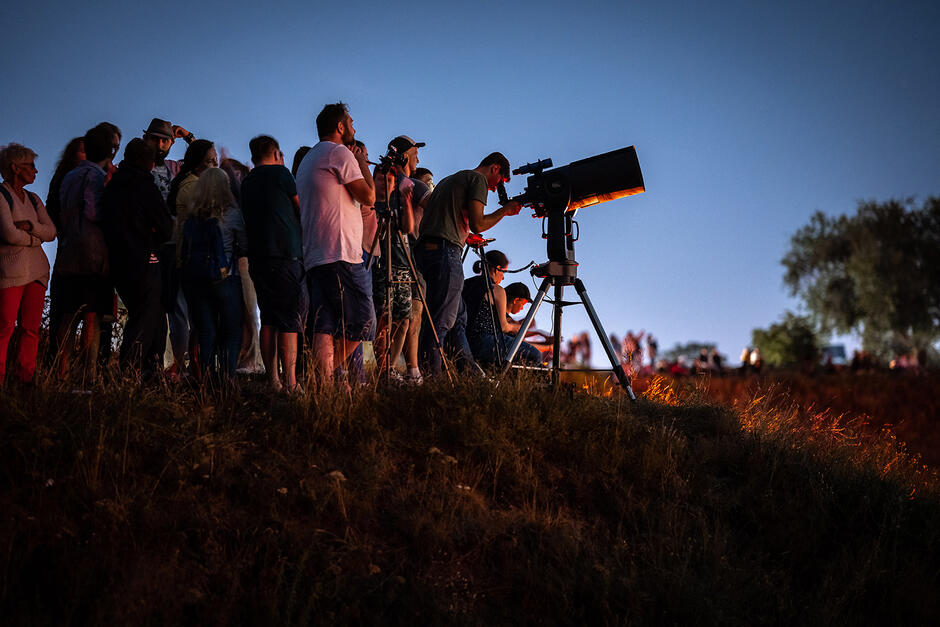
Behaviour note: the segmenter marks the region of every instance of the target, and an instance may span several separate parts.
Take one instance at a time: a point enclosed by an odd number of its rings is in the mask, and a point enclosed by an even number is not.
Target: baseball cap
[[[388,147],[390,148],[394,148],[397,152],[402,153],[413,147],[422,148],[427,144],[423,142],[416,142],[408,136],[404,135],[399,135],[389,142]]]

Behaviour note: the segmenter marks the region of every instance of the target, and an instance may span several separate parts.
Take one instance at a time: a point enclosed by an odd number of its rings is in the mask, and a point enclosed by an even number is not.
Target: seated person
[[[532,302],[530,291],[527,285],[521,282],[514,282],[505,287],[507,306],[507,317],[510,327],[517,331],[521,324],[508,316],[520,313],[525,306]],[[532,327],[526,332],[525,340],[539,350],[543,355],[543,361],[551,357],[554,336],[546,332]]]
[[[474,357],[482,364],[492,365],[497,363],[497,342],[499,342],[499,357],[505,360],[520,325],[507,317],[507,300],[506,291],[498,284],[503,280],[505,269],[508,265],[508,258],[500,251],[494,250],[486,253],[485,257],[489,268],[488,277],[482,274],[482,263],[478,260],[474,265],[474,271],[478,274],[464,282],[463,295],[467,310],[467,338]],[[542,364],[542,357],[540,351],[527,342],[522,342],[514,362],[524,364]],[[492,301],[487,283],[487,278],[492,288]],[[493,324],[500,324],[500,329],[496,330]]]

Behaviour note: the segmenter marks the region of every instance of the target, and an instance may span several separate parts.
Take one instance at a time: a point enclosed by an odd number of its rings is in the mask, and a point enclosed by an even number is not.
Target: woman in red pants
[[[44,304],[44,298],[49,279],[49,263],[41,245],[56,238],[56,229],[38,196],[23,187],[34,182],[37,171],[35,164],[36,153],[20,144],[11,144],[0,149],[0,173],[4,181],[0,185],[0,385],[5,381],[8,344],[18,321],[21,330],[16,358],[17,378],[24,382],[31,382],[35,372],[39,330]]]

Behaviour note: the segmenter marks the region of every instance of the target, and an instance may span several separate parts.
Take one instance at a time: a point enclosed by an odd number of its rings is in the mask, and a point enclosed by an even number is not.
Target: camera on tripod
[[[379,218],[393,218],[397,220],[400,212],[401,198],[398,188],[404,175],[401,169],[408,163],[408,158],[404,151],[399,151],[394,145],[389,145],[387,153],[379,158],[379,162],[376,166],[377,173],[384,176],[392,171],[396,177],[394,190],[389,196],[388,200],[380,197],[375,204],[374,209]]]
[[[389,145],[387,153],[379,158],[378,171],[384,174],[394,169],[400,168],[407,164],[408,160],[407,156],[404,152],[400,152],[394,145]]]

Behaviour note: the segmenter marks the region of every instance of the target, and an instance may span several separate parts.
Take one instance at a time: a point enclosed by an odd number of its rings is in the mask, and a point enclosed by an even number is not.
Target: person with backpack
[[[231,191],[229,179],[222,169],[211,167],[201,173],[194,191],[191,216],[181,225],[179,239],[181,285],[189,309],[193,330],[197,338],[199,349],[197,376],[202,377],[215,370],[214,361],[218,357],[220,373],[233,376],[236,368],[242,333],[243,316],[241,279],[238,273],[237,257],[247,248],[244,219]]]
[[[35,165],[36,152],[24,146],[13,143],[0,150],[0,171],[3,181],[0,185],[0,386],[5,381],[8,346],[18,319],[20,334],[16,356],[17,376],[21,382],[31,382],[34,377],[38,347],[38,335],[49,277],[49,263],[41,244],[55,239],[57,232],[39,196],[23,188],[35,181],[37,171]]]
[[[170,183],[167,198],[167,206],[175,221],[172,239],[164,247],[161,262],[163,274],[163,303],[168,315],[169,334],[173,360],[170,370],[171,377],[175,378],[184,374],[186,350],[190,351],[191,363],[198,358],[193,353],[198,340],[192,333],[192,316],[188,309],[187,302],[181,288],[179,273],[179,235],[183,224],[192,213],[192,204],[198,178],[206,169],[219,166],[213,142],[203,139],[189,141],[182,165]]]

